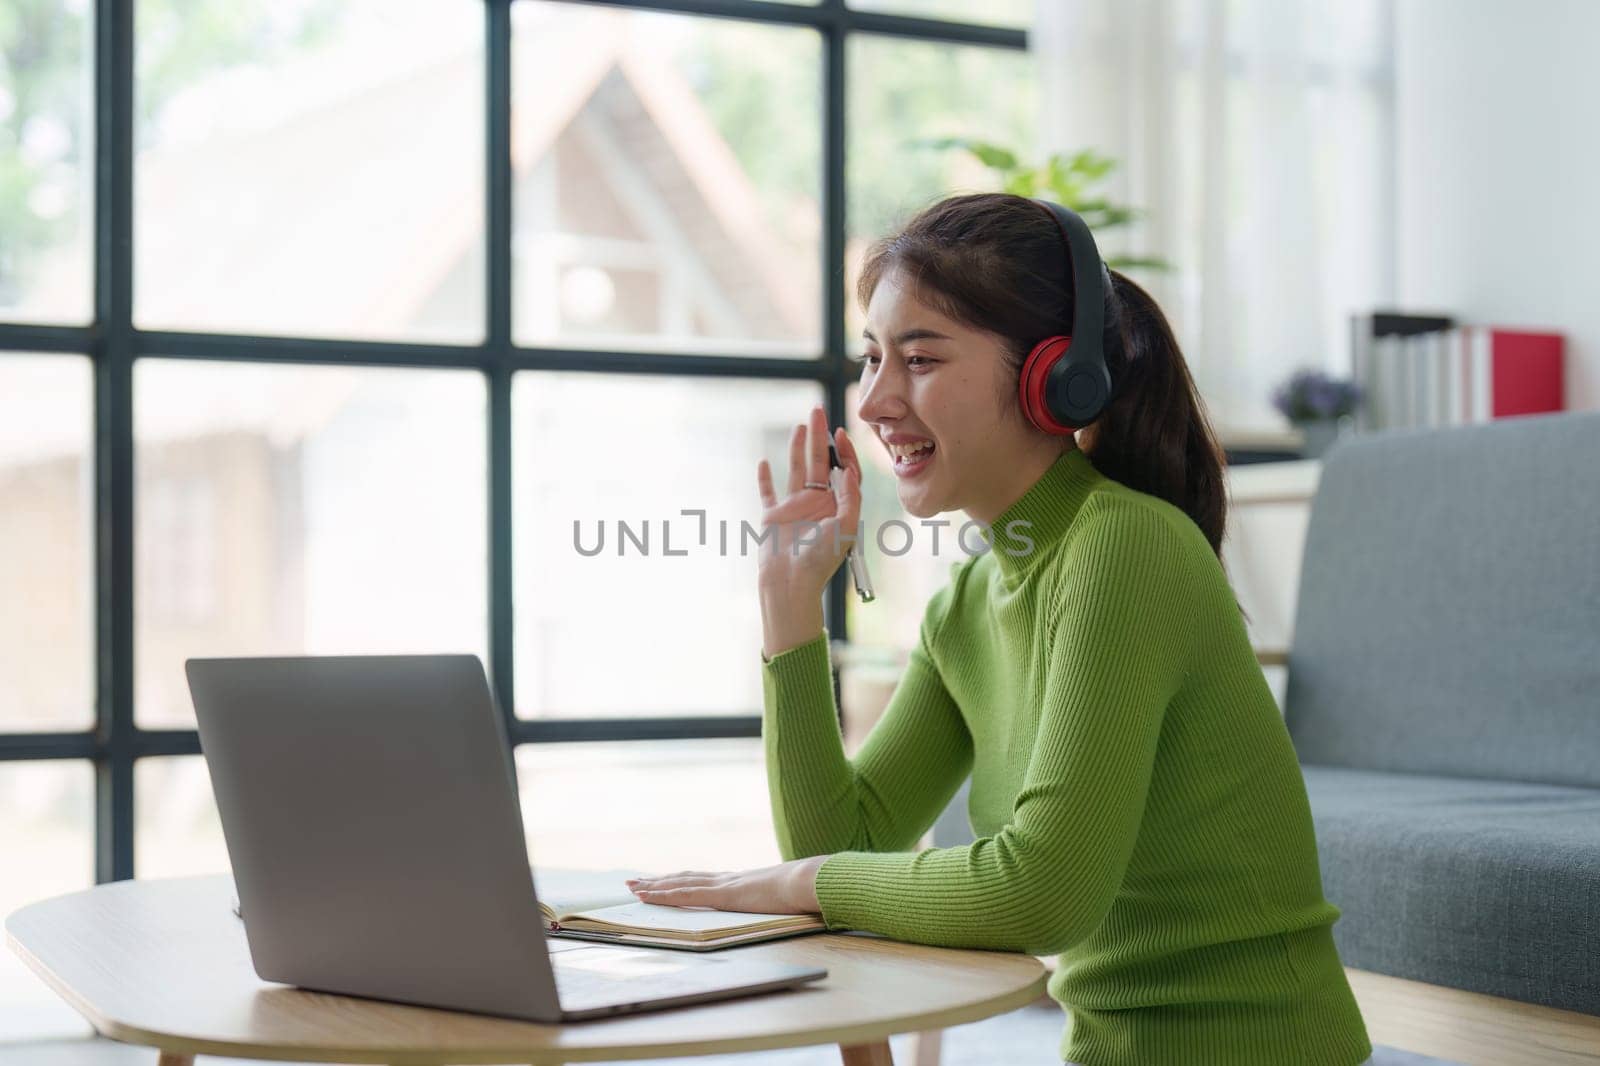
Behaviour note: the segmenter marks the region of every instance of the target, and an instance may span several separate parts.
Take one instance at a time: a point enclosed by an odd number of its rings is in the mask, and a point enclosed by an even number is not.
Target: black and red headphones
[[[1070,334],[1047,337],[1035,345],[1022,366],[1019,382],[1019,399],[1025,415],[1033,425],[1052,435],[1068,435],[1099,418],[1109,404],[1112,388],[1102,344],[1105,294],[1111,290],[1111,281],[1088,226],[1075,212],[1051,201],[1034,199],[1051,217],[1061,235],[1067,253],[1074,294],[1074,311]]]

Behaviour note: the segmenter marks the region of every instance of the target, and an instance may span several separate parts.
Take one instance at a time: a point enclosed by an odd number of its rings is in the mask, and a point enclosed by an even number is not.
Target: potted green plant
[[[999,175],[1002,191],[1016,195],[1050,199],[1078,213],[1098,238],[1102,231],[1130,224],[1144,215],[1141,209],[1118,204],[1092,192],[1091,187],[1104,179],[1117,165],[1116,161],[1088,149],[1070,154],[1054,153],[1041,165],[1028,165],[1019,161],[1016,153],[1002,146],[971,138],[945,137],[915,140],[909,143],[915,146],[946,150],[954,148],[966,151]],[[1120,270],[1139,268],[1162,271],[1172,270],[1171,264],[1158,257],[1103,255],[1106,266]]]

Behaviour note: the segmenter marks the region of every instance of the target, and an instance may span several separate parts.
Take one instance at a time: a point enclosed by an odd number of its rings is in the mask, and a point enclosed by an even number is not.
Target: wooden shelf
[[[1235,505],[1290,503],[1308,503],[1314,495],[1320,476],[1322,464],[1319,458],[1260,463],[1230,466],[1225,470],[1230,502]]]

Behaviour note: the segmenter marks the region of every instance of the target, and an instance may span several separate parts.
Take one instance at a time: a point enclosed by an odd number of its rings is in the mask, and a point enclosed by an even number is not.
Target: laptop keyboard
[[[564,1006],[613,993],[619,984],[626,982],[635,987],[642,981],[648,981],[713,961],[691,958],[668,957],[660,953],[599,945],[570,948],[557,952],[553,943],[551,963],[559,996]]]
[[[619,979],[588,971],[556,965],[553,969],[559,1002],[565,1006],[598,998],[615,989]]]

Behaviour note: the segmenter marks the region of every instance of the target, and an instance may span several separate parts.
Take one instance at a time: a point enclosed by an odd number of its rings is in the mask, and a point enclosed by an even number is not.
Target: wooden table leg
[[[889,1041],[883,1040],[875,1043],[858,1045],[840,1045],[843,1066],[894,1066]]]
[[[165,1051],[161,1051],[159,1055],[158,1066],[194,1066],[194,1056],[189,1054],[183,1054]]]
[[[912,1066],[940,1066],[943,1030],[927,1030],[913,1034],[912,1049]]]

